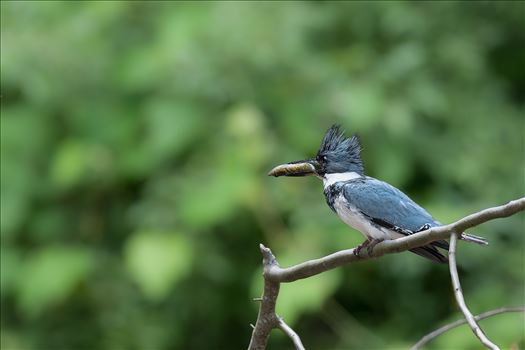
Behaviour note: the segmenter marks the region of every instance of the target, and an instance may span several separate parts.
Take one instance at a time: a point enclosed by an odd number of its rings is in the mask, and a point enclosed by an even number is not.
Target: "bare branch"
[[[467,323],[466,319],[462,318],[451,323],[447,324],[436,330],[426,335],[419,340],[410,350],[417,350],[419,349],[433,339],[446,332],[463,324]],[[521,312],[525,312],[525,306],[520,307],[504,307],[493,310],[488,311],[475,316],[474,317],[475,320],[478,321],[500,314],[506,313]]]
[[[279,317],[278,320],[278,326],[292,341],[296,350],[305,350],[300,338],[296,332],[290,327],[285,323],[283,319]]]
[[[360,256],[356,256],[353,249],[342,250],[319,259],[312,260],[287,268],[281,268],[277,266],[273,266],[269,271],[268,278],[278,282],[292,282],[299,279],[303,279],[359,260],[374,258],[387,254],[404,251],[428,244],[434,241],[448,238],[452,232],[462,232],[468,229],[494,219],[499,218],[507,217],[525,209],[525,196],[501,206],[486,209],[474,214],[472,214],[451,224],[433,228],[407,236],[393,240],[384,241],[375,245],[369,254],[365,255],[361,252]]]
[[[491,220],[510,216],[525,209],[525,196],[501,206],[486,209],[470,215],[451,224],[432,228],[428,230],[394,240],[390,240],[379,243],[371,249],[366,251],[366,255],[360,254],[358,256],[354,253],[355,249],[343,250],[321,258],[312,260],[286,268],[281,268],[278,264],[275,257],[270,250],[261,244],[260,248],[263,256],[263,266],[264,290],[257,320],[248,349],[253,350],[261,350],[266,348],[268,338],[272,328],[280,328],[292,339],[297,348],[296,338],[290,334],[297,336],[291,328],[282,322],[275,312],[275,307],[281,283],[291,282],[302,279],[357,261],[375,258],[386,254],[404,251],[428,244],[434,241],[448,238],[451,234],[456,232],[460,233],[469,228],[474,227]],[[492,350],[498,348],[490,342],[494,346]]]
[[[269,335],[272,329],[279,326],[279,320],[275,312],[276,303],[281,283],[270,280],[267,276],[270,270],[274,267],[278,267],[278,263],[270,249],[261,244],[260,245],[260,249],[263,256],[263,266],[264,288],[261,304],[256,324],[253,330],[251,340],[248,349],[251,350],[264,350],[266,347]]]
[[[499,347],[490,341],[476,321],[474,317],[468,308],[465,302],[461,287],[457,270],[456,259],[456,250],[458,237],[457,233],[453,232],[450,237],[449,258],[449,266],[452,284],[454,289],[454,293],[457,303],[470,327],[474,333],[479,339],[484,346],[492,350],[499,350]]]

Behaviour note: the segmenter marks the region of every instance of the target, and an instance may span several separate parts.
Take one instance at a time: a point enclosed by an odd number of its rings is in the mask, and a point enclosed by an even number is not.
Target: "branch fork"
[[[465,217],[451,224],[432,228],[408,236],[393,240],[382,241],[364,249],[355,248],[342,250],[321,258],[307,261],[287,268],[281,268],[271,250],[261,244],[260,249],[263,256],[263,271],[264,289],[257,319],[248,348],[250,350],[262,350],[266,348],[269,335],[272,329],[276,328],[280,329],[290,338],[296,349],[305,349],[298,335],[276,313],[275,309],[281,283],[286,283],[310,277],[332,269],[358,261],[376,258],[386,254],[401,252],[429,244],[434,241],[450,238],[449,260],[450,272],[456,300],[468,323],[474,333],[485,347],[494,350],[499,348],[488,339],[477,323],[476,319],[468,309],[464,300],[457,272],[456,259],[456,248],[459,234],[468,229],[494,219],[511,216],[525,209],[525,196],[503,205],[486,209]]]

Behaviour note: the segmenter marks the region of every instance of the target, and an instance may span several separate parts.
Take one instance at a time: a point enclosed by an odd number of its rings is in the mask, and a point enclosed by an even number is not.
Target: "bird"
[[[294,161],[276,166],[267,175],[276,177],[283,176],[297,177],[304,176],[315,176],[323,181],[324,193],[326,201],[331,210],[335,212],[344,223],[362,233],[366,240],[353,251],[358,257],[361,250],[367,248],[369,253],[377,243],[386,240],[392,240],[443,225],[437,221],[423,208],[415,202],[399,189],[383,181],[365,175],[361,153],[362,149],[359,137],[355,134],[346,138],[345,133],[338,124],[334,124],[328,129],[323,138],[319,149],[315,157],[306,160]],[[420,247],[409,249],[414,253],[438,263],[448,263],[448,258],[439,249],[448,250],[450,244],[445,240],[438,240]],[[459,237],[464,240],[484,245],[489,244],[484,238],[469,234],[463,233]]]

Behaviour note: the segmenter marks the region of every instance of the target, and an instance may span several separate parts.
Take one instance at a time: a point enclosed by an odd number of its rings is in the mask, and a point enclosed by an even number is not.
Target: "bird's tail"
[[[488,245],[488,241],[484,238],[479,236],[474,235],[465,233],[462,233],[460,237],[460,239],[465,241],[475,243],[481,245]]]
[[[438,240],[440,241],[435,241],[425,246],[415,248],[410,250],[412,252],[429,259],[435,262],[442,263],[448,263],[448,257],[440,252],[437,248],[441,248],[445,250],[449,250],[449,243],[444,240]],[[469,242],[471,242],[482,245],[488,245],[488,241],[482,237],[477,236],[472,234],[462,233],[460,239]]]
[[[438,240],[440,241],[435,241],[425,246],[415,248],[410,250],[412,252],[429,259],[435,262],[442,263],[448,263],[448,257],[440,252],[437,248],[441,248],[445,250],[449,250],[449,243],[444,240]],[[462,233],[459,239],[469,242],[471,242],[482,245],[488,245],[488,241],[482,237],[466,233]]]

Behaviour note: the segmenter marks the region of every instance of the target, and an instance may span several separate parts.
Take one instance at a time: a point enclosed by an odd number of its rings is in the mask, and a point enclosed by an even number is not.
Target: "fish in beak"
[[[309,176],[314,175],[318,176],[317,170],[320,164],[315,160],[311,159],[309,160],[304,160],[292,162],[276,166],[267,175],[277,177],[282,176],[292,176],[296,177],[301,176]]]

